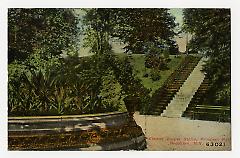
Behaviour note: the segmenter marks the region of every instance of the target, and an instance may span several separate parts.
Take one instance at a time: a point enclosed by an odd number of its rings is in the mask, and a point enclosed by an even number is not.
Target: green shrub
[[[142,90],[145,90],[138,80],[135,81],[132,70],[131,65],[127,63],[127,59],[122,60],[112,59],[109,57],[94,55],[95,56],[81,58],[75,57],[71,57],[60,61],[60,59],[56,65],[52,60],[46,61],[40,59],[38,62],[37,58],[29,59],[28,65],[25,63],[21,64],[17,63],[13,64],[14,63],[9,64],[8,101],[9,116],[21,116],[46,115],[84,114],[97,113],[115,111],[124,111],[126,110],[124,105],[123,98],[126,94],[131,94],[142,95]],[[105,60],[110,60],[116,63],[111,63]]]
[[[122,111],[126,111],[126,108],[123,101],[123,97],[121,93],[122,89],[121,85],[118,82],[113,74],[113,72],[111,71],[105,76],[103,76],[103,81],[102,88],[100,94],[100,95],[102,98],[102,103],[104,107],[105,107],[107,111],[118,111],[118,110]]]
[[[145,67],[149,68],[160,69],[158,70],[163,70],[167,69],[167,63],[166,59],[162,56],[155,54],[148,54],[145,59]]]
[[[98,94],[100,93],[101,81],[101,73],[98,72],[93,58],[85,58],[84,59],[75,58],[63,61],[57,67],[57,64],[50,64],[46,61],[49,65],[45,67],[43,65],[44,60],[39,60],[43,62],[40,62],[35,58],[28,62],[28,66],[19,64],[9,64],[9,91],[8,95],[9,115],[19,116],[34,115],[51,115],[74,114],[104,112],[105,109],[101,107],[101,99],[99,102]]]
[[[160,77],[160,72],[158,70],[152,69],[150,73],[150,76],[153,81],[156,81],[160,80],[161,76]]]
[[[147,72],[144,72],[143,77],[147,78],[149,75]]]

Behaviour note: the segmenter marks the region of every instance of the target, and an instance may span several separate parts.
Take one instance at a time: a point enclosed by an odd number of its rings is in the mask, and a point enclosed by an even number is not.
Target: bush
[[[149,68],[160,69],[158,70],[163,70],[167,69],[167,62],[164,57],[160,56],[156,54],[149,54],[146,56],[145,63],[145,67]]]
[[[139,103],[138,109],[141,109],[149,105],[149,100],[144,98],[149,97],[149,92],[141,83],[139,79],[134,78],[132,67],[128,59],[119,60],[108,54],[110,56],[100,55],[94,55],[90,57],[79,58],[77,57],[71,57],[57,61],[53,60],[46,61],[36,58],[31,59],[26,63],[21,64],[17,63],[13,64],[14,63],[9,64],[8,102],[9,116],[22,116],[45,115],[87,114],[115,111],[123,111],[127,109],[124,106],[123,97],[129,95],[133,95],[141,98],[141,103]]]
[[[168,58],[169,59],[166,59],[167,64],[168,63],[173,59]]]
[[[205,99],[204,100],[204,104],[216,105],[229,106],[231,105],[231,87],[230,83],[228,84],[224,84],[223,86],[219,87],[216,86],[216,82],[215,84],[211,84],[211,85],[210,89],[209,89]]]
[[[149,75],[146,71],[143,75],[143,77],[147,78]]]
[[[156,81],[160,80],[161,76],[160,77],[160,72],[158,70],[152,69],[150,73],[150,76],[153,81]]]
[[[122,89],[121,85],[120,85],[114,76],[112,71],[111,71],[105,76],[103,76],[103,84],[100,95],[101,95],[102,99],[102,103],[104,107],[108,111],[116,111],[120,110],[121,111],[125,111],[126,109],[125,104],[124,106],[123,98],[121,93]]]
[[[22,65],[18,63],[9,65],[8,101],[9,113],[10,116],[44,115],[46,115],[80,114],[105,112],[111,108],[107,107],[102,104],[102,98],[99,97],[102,83],[102,78],[103,74],[96,65],[98,59],[91,57],[82,58],[74,57],[62,62],[57,66],[54,64],[50,64],[45,67],[43,66],[47,64],[43,64],[44,60],[39,61],[35,58],[28,62],[28,67],[26,63]],[[48,63],[49,61],[44,62]],[[112,108],[117,110],[116,108]]]

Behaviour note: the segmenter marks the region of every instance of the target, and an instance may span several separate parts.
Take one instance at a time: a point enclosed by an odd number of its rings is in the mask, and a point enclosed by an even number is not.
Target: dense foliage
[[[159,71],[167,68],[167,62],[169,55],[169,51],[173,51],[177,48],[173,40],[173,36],[176,34],[173,29],[177,25],[174,21],[174,17],[171,16],[167,9],[154,9],[132,8],[120,9],[122,8],[110,8],[106,9],[98,8],[93,9],[87,9],[86,14],[83,21],[86,26],[85,29],[86,31],[85,46],[90,47],[92,52],[97,53],[103,54],[103,50],[104,51],[110,52],[111,48],[111,39],[120,39],[126,46],[124,47],[127,52],[131,51],[133,53],[147,53],[146,63],[146,67],[154,68],[152,75],[153,80],[159,80],[160,76]]]
[[[78,58],[77,54],[62,58],[59,55],[64,51],[75,47],[75,43],[78,36],[78,21],[71,9],[9,9],[9,50],[8,48],[9,59],[8,72],[9,70],[8,107],[10,116],[29,115],[49,115],[80,114],[106,112],[120,110],[125,110],[123,99],[128,96],[133,96],[140,99],[138,110],[145,112],[149,105],[150,97],[148,89],[143,86],[141,82],[133,73],[133,67],[130,62],[130,57],[119,58],[114,55],[111,46],[111,38],[118,38],[127,44],[126,51],[130,51],[134,53],[146,53],[155,55],[154,59],[160,59],[153,63],[150,62],[151,68],[155,69],[151,75],[154,80],[158,80],[160,76],[155,74],[159,69],[163,69],[168,55],[168,51],[174,44],[171,38],[175,34],[172,29],[175,25],[174,20],[170,15],[166,9],[86,9],[86,13],[83,20],[85,39],[85,46],[89,47],[94,54],[93,56]],[[128,13],[131,18],[127,17]]]
[[[145,67],[150,68],[156,69],[159,70],[163,70],[167,69],[167,62],[169,62],[170,61],[169,56],[169,55],[168,51],[162,49],[157,47],[152,46],[152,48],[151,46],[148,50],[144,51],[146,52],[145,63]]]
[[[86,31],[85,46],[91,47],[91,52],[95,53],[97,56],[101,56],[103,59],[100,69],[104,72],[108,69],[111,71],[122,88],[122,93],[123,97],[131,95],[137,97],[141,98],[142,101],[140,107],[143,107],[143,104],[147,104],[146,101],[150,100],[145,98],[150,96],[148,95],[149,91],[142,85],[139,79],[135,78],[133,72],[133,68],[129,61],[128,57],[124,58],[121,60],[117,59],[113,54],[110,42],[110,40],[116,32],[116,19],[119,15],[116,14],[122,9],[101,9],[95,8],[93,9],[86,10],[86,14],[83,21],[86,27]]]
[[[45,57],[57,55],[61,54],[63,50],[73,46],[78,33],[78,27],[77,25],[78,21],[76,17],[71,9],[56,9],[52,8],[46,9],[47,8],[32,9],[28,9],[12,8],[8,10],[8,59],[9,63],[15,60],[24,60],[28,58],[30,54],[36,53],[42,53]]]
[[[152,9],[144,8],[127,8],[125,9],[117,9],[114,13],[114,31],[112,36],[117,37],[123,41],[126,45],[126,52],[130,51],[133,53],[145,53],[148,48],[148,43],[150,43],[156,47],[163,47],[165,48],[174,47],[174,41],[172,40],[175,33],[173,30],[176,25],[174,21],[174,17],[169,14],[168,9],[150,8]]]
[[[189,32],[193,34],[193,37],[190,44],[191,48],[195,51],[205,53],[206,57],[208,57],[208,61],[207,61],[204,69],[207,74],[213,85],[212,90],[211,100],[215,100],[215,104],[230,105],[230,95],[231,61],[231,30],[230,9],[184,9],[184,15],[185,29]]]
[[[86,10],[86,14],[84,22],[89,26],[87,29],[87,42],[93,44],[90,46],[99,48],[101,50],[100,46],[103,45],[104,40],[109,41],[110,37],[117,38],[124,42],[126,44],[125,48],[126,52],[130,51],[133,53],[145,53],[149,46],[149,43],[157,47],[161,47],[173,51],[176,46],[175,42],[173,40],[173,36],[177,34],[173,30],[177,24],[174,21],[174,17],[169,14],[168,9],[157,9],[153,8],[149,9],[145,8],[108,8],[95,8],[93,9]],[[92,40],[92,36],[96,36],[95,40]],[[93,43],[97,43],[94,45]]]
[[[66,59],[58,60],[58,62],[53,65],[46,66],[44,69],[28,70],[21,71],[23,67],[18,67],[15,65],[9,68],[10,72],[9,81],[9,115],[52,115],[75,114],[97,113],[111,111],[124,110],[121,95],[121,85],[119,85],[114,77],[109,79],[111,72],[102,62],[105,60],[102,56],[95,55],[95,56],[81,58],[77,57],[70,57]],[[12,76],[17,74],[19,77]],[[111,90],[108,89],[111,84]]]

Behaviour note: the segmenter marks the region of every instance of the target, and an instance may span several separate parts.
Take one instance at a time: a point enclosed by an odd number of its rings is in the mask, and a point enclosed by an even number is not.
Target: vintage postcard
[[[7,18],[8,22],[8,130],[8,151],[118,151],[122,150],[151,151],[232,151],[231,120],[231,8],[159,8],[8,8]]]

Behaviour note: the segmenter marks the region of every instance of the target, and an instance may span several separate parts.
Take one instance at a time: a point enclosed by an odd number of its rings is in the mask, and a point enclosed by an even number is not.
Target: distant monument
[[[181,35],[180,35],[176,37],[175,38],[176,42],[178,46],[179,51],[182,55],[184,53],[188,53],[187,50],[187,44],[191,38],[191,35],[187,34],[183,34]]]

